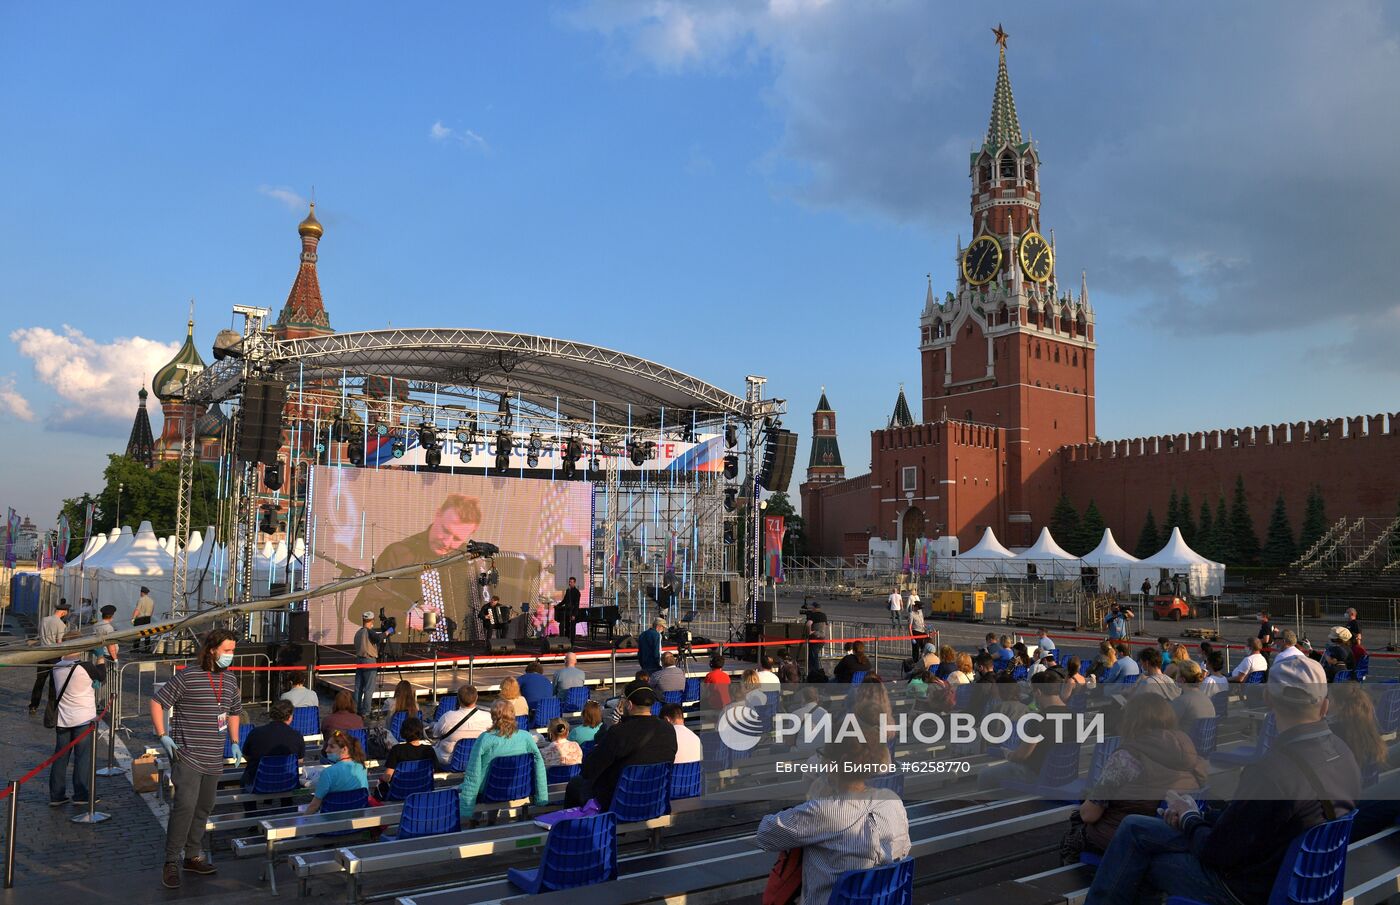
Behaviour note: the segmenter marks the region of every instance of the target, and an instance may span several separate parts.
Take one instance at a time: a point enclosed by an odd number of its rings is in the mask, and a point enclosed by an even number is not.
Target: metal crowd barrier
[[[139,719],[148,713],[146,703],[161,685],[170,680],[178,669],[196,661],[190,657],[149,660],[130,660],[120,664],[114,684],[114,714],[112,722],[115,731],[133,731],[125,724],[128,719]],[[240,684],[240,694],[245,705],[266,706],[272,702],[272,677],[277,673],[261,672],[236,672],[239,667],[272,666],[269,656],[263,653],[243,653],[235,655],[233,665]],[[129,689],[127,679],[134,671],[135,677]]]

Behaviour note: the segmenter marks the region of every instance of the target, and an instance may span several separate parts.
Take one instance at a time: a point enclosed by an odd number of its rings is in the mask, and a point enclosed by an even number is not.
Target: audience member
[[[1329,636],[1328,643],[1323,653],[1322,664],[1329,682],[1333,680],[1337,672],[1341,670],[1350,670],[1354,668],[1354,663],[1351,652],[1351,644],[1352,634],[1347,628],[1339,626],[1332,629]]]
[[[946,680],[956,668],[956,659],[957,653],[951,645],[942,645],[938,650],[938,666],[934,671],[937,678]]]
[[[1304,652],[1297,646],[1297,636],[1295,631],[1291,629],[1284,629],[1277,632],[1274,637],[1277,648],[1273,656],[1273,662],[1277,663],[1281,660],[1296,656],[1305,656]]]
[[[450,764],[458,742],[477,738],[492,727],[492,718],[489,710],[479,707],[479,693],[474,685],[462,685],[456,692],[456,708],[446,713],[432,726],[429,734],[435,739],[435,754],[440,764],[445,767]]]
[[[546,766],[570,766],[582,764],[582,752],[579,744],[568,738],[570,728],[568,723],[562,719],[551,720],[544,735],[540,736],[537,741]]]
[[[394,772],[399,765],[407,762],[420,760],[429,761],[431,769],[435,769],[437,759],[435,750],[425,737],[424,725],[417,716],[405,718],[399,734],[402,741],[390,748],[384,764],[385,768],[381,779],[375,788],[374,797],[381,801],[386,800]]]
[[[316,692],[306,687],[306,675],[298,671],[291,674],[290,687],[281,695],[281,699],[291,702],[294,708],[311,707],[319,707],[319,698]]]
[[[583,670],[577,667],[577,657],[575,653],[570,652],[565,655],[564,664],[553,676],[552,685],[554,695],[562,700],[569,689],[586,686],[586,675]]]
[[[1042,765],[1054,744],[1047,735],[1043,741],[1022,740],[1019,745],[1007,752],[1005,762],[984,767],[978,775],[978,788],[983,790],[997,788],[1009,781],[1033,782],[1037,780]],[[1036,710],[1044,716],[1069,712],[1061,697],[1066,677],[1059,669],[1050,669],[1031,678],[1032,695]]]
[[[1245,682],[1251,673],[1267,673],[1268,665],[1262,653],[1262,643],[1258,637],[1248,639],[1247,644],[1249,652],[1240,662],[1230,675],[1228,681],[1236,684]]]
[[[592,798],[604,811],[610,807],[613,793],[623,768],[635,764],[674,763],[677,749],[677,738],[673,727],[650,713],[657,700],[654,690],[644,686],[631,691],[624,701],[624,715],[618,724],[600,737],[596,746],[584,760],[582,774],[569,782],[566,792],[566,804],[580,807]]]
[[[1049,636],[1045,628],[1040,628],[1037,632],[1037,647],[1040,652],[1052,652],[1057,650],[1057,645]]]
[[[702,694],[700,706],[708,710],[717,710],[730,705],[730,677],[725,670],[725,657],[721,654],[713,654],[710,659],[710,670],[702,679]]]
[[[290,725],[294,708],[292,703],[284,698],[273,702],[268,709],[268,722],[253,728],[249,733],[243,746],[243,755],[245,760],[242,782],[244,790],[251,790],[259,763],[265,756],[293,754],[300,763],[305,755],[305,738]]]
[[[340,690],[335,696],[332,706],[332,712],[321,721],[322,733],[327,736],[335,730],[363,730],[365,726],[363,719],[356,711],[354,695],[350,690]]]
[[[386,718],[385,725],[387,726],[394,716],[399,713],[405,713],[407,718],[421,718],[414,687],[408,680],[401,680],[395,685],[390,712]]]
[[[649,682],[650,674],[644,670],[638,670],[635,674],[633,681],[624,686],[622,693],[614,700],[604,716],[602,732],[618,724],[626,712],[626,701],[628,696],[637,689],[650,687]]]
[[[334,792],[351,791],[368,788],[365,754],[357,739],[342,730],[332,730],[326,735],[325,756],[331,763],[317,775],[313,799],[305,808],[303,815],[309,816],[319,812],[326,797]],[[340,693],[350,695],[349,690]]]
[[[1188,659],[1176,661],[1177,672],[1175,680],[1181,693],[1171,702],[1179,727],[1189,734],[1193,731],[1197,720],[1215,718],[1216,712],[1203,684],[1204,676],[1198,664]]]
[[[525,701],[527,709],[533,709],[539,701],[555,697],[554,685],[544,675],[543,665],[536,659],[527,665],[524,673],[516,679],[522,697]]]
[[[459,813],[464,824],[472,818],[479,792],[486,779],[491,763],[497,758],[527,754],[533,757],[534,775],[532,801],[536,806],[548,803],[548,786],[545,763],[539,746],[534,740],[534,734],[517,728],[515,708],[508,700],[497,700],[491,708],[492,728],[478,737],[473,747],[459,792]]]
[[[686,674],[677,664],[675,653],[667,652],[661,656],[661,668],[650,675],[650,683],[659,696],[667,692],[683,692],[686,684]]]
[[[703,754],[701,740],[695,732],[685,725],[685,708],[679,704],[664,704],[659,715],[662,720],[670,724],[675,729],[677,748],[674,763],[678,764],[698,762],[702,760]]]
[[[1207,667],[1205,676],[1202,683],[1207,696],[1213,696],[1227,689],[1229,681],[1226,669],[1224,652],[1219,650],[1211,650],[1207,656]]]
[[[1065,670],[1068,682],[1072,685],[1082,685],[1087,684],[1087,679],[1082,673],[1082,662],[1079,656],[1070,656],[1065,663]]]
[[[865,646],[863,642],[858,641],[852,643],[850,650],[837,664],[832,672],[837,683],[849,684],[855,672],[870,672],[870,663],[865,654]]]
[[[1380,733],[1373,702],[1360,683],[1339,683],[1329,689],[1328,725],[1332,732],[1346,744],[1357,763],[1363,782],[1372,781],[1387,767],[1389,754],[1388,748]]]
[[[529,712],[529,704],[522,694],[518,680],[513,677],[507,677],[502,680],[496,699],[509,703],[516,716],[526,716]]]
[[[1119,683],[1124,682],[1140,674],[1139,664],[1126,654],[1126,649],[1119,645],[1111,645],[1109,651],[1105,656],[1108,667],[1101,679],[1102,683]]]
[[[756,673],[761,687],[766,692],[775,692],[780,690],[781,682],[775,671],[776,664],[773,657],[765,655],[761,660],[760,667]]]
[[[964,652],[956,655],[954,671],[949,674],[947,681],[952,685],[958,685],[971,684],[974,680],[973,660],[969,654]],[[984,665],[988,665],[988,672],[990,673],[990,663],[984,660]]]
[[[590,700],[585,704],[580,717],[580,724],[571,729],[568,736],[570,740],[580,744],[594,741],[601,727],[602,721],[602,706],[596,701]]]
[[[1156,695],[1170,702],[1180,695],[1180,688],[1161,671],[1161,654],[1159,649],[1149,647],[1140,651],[1138,658],[1140,673],[1140,678],[1136,684],[1135,694],[1139,696],[1144,695]]]
[[[802,721],[798,736],[794,740],[794,746],[800,750],[813,750],[821,743],[819,728],[829,715],[827,710],[821,706],[820,693],[816,687],[807,684],[800,691],[798,697],[801,704],[791,712]]]

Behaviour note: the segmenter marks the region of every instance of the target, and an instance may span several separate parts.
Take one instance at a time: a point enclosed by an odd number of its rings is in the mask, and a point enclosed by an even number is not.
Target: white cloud
[[[148,385],[154,373],[174,356],[180,346],[139,337],[119,337],[105,343],[98,342],[72,326],[64,325],[61,333],[42,327],[19,328],[10,334],[21,355],[32,360],[35,378],[56,393],[60,401],[49,419],[49,426],[60,429],[95,430],[127,423],[135,411],[137,390],[144,384]]]
[[[31,422],[36,418],[29,402],[17,389],[13,375],[8,375],[0,378],[0,415],[5,415],[21,421]]]
[[[258,187],[258,193],[280,202],[290,210],[295,211],[305,210],[308,206],[308,199],[288,187],[263,184]]]
[[[444,125],[441,120],[437,120],[431,125],[429,134],[432,139],[439,142],[451,142],[472,150],[476,150],[482,153],[489,153],[491,149],[488,143],[482,136],[470,129],[455,129]]]

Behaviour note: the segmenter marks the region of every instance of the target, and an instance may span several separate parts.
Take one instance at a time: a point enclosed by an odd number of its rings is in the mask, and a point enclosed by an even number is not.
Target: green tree
[[[1171,491],[1164,521],[1160,532],[1164,542],[1170,536],[1172,529],[1180,525],[1180,504],[1178,495],[1174,487]]]
[[[1162,542],[1153,511],[1149,508],[1133,554],[1140,559],[1150,557],[1161,549]]]
[[[1180,498],[1178,510],[1179,519],[1178,523],[1184,540],[1190,545],[1194,545],[1197,535],[1197,530],[1193,515],[1189,493],[1183,490]]]
[[[1235,557],[1233,564],[1248,566],[1258,564],[1260,552],[1260,543],[1249,511],[1248,500],[1242,476],[1237,476],[1229,518]]]
[[[1232,563],[1237,562],[1229,513],[1225,499],[1222,494],[1218,499],[1212,525],[1213,539],[1212,546],[1215,560],[1222,563]]]
[[[1105,529],[1105,522],[1093,499],[1091,499],[1081,519],[1080,528],[1076,547],[1069,551],[1078,556],[1083,556],[1093,551],[1101,540]]]
[[[1267,531],[1266,539],[1261,555],[1261,561],[1263,565],[1275,568],[1285,568],[1296,558],[1297,553],[1283,495],[1280,493],[1277,498]]]
[[[1080,516],[1066,494],[1062,494],[1051,513],[1049,528],[1054,539],[1063,546],[1075,544],[1079,538],[1080,524]]]
[[[1309,491],[1305,506],[1298,545],[1300,553],[1307,553],[1329,529],[1325,509],[1325,503],[1320,488],[1315,484]]]
[[[167,462],[152,470],[123,455],[111,454],[103,475],[104,487],[96,496],[87,493],[64,501],[63,510],[70,518],[76,551],[80,552],[85,539],[81,538],[86,502],[96,501],[93,529],[94,534],[111,532],[119,516],[121,525],[136,527],[143,521],[150,521],[157,535],[171,534],[175,530],[179,469],[177,462]],[[191,499],[191,528],[201,530],[206,526],[218,524],[218,474],[210,464],[196,464]]]
[[[65,557],[65,561],[70,561],[79,556],[86,545],[87,538],[84,533],[86,514],[88,503],[96,503],[96,497],[86,492],[77,497],[64,499],[59,514],[67,517],[70,525],[70,545]]]
[[[1202,500],[1196,532],[1197,538],[1196,542],[1192,545],[1201,555],[1213,560],[1217,559],[1215,548],[1215,540],[1211,510],[1208,500]]]

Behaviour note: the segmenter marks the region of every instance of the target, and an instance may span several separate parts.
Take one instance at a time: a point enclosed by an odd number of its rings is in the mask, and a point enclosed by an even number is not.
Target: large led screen
[[[418,472],[396,469],[318,467],[313,470],[307,531],[309,554],[308,578],[312,588],[336,579],[438,558],[475,540],[494,544],[501,552],[494,559],[497,583],[485,586],[481,576],[493,565],[485,560],[459,562],[409,578],[381,581],[355,590],[313,599],[310,604],[310,640],[324,644],[350,644],[365,612],[396,618],[401,640],[483,640],[490,627],[480,616],[492,593],[510,616],[510,638],[558,630],[549,623],[551,605],[559,603],[571,577],[577,578],[582,607],[589,605],[592,487],[590,483]]]

